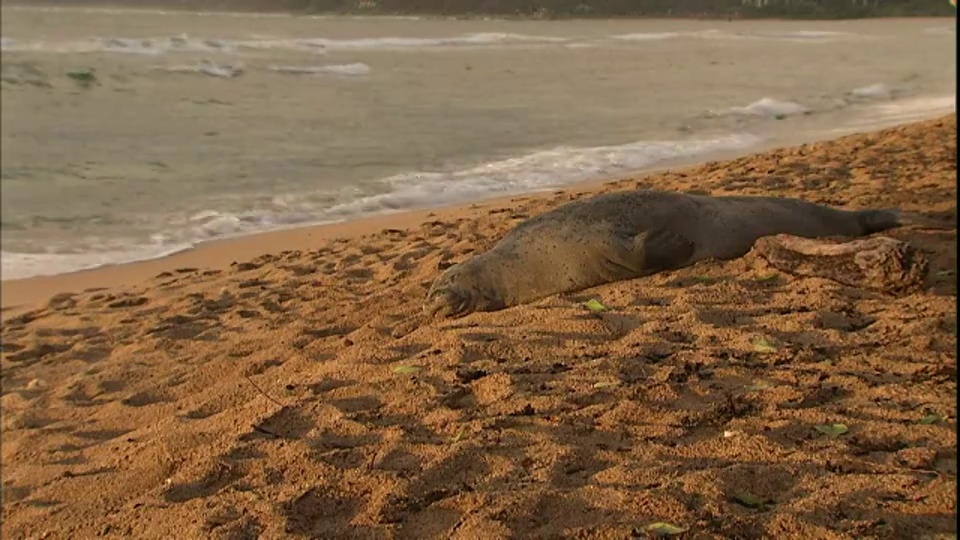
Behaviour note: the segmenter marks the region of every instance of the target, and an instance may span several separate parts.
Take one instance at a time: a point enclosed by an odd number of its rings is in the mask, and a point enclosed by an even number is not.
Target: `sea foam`
[[[312,38],[271,38],[258,36],[230,39],[190,36],[186,34],[168,36],[135,38],[127,37],[93,37],[85,39],[61,41],[3,39],[2,45],[4,52],[91,53],[99,52],[156,56],[169,53],[188,52],[212,52],[235,54],[243,50],[281,50],[320,53],[330,50],[403,50],[441,48],[576,46],[587,47],[605,43],[639,43],[672,39],[743,40],[771,40],[804,43],[824,43],[840,40],[869,38],[859,34],[813,30],[801,30],[789,32],[756,32],[710,29],[701,31],[639,32],[592,37],[556,36],[499,32],[477,32],[441,37],[384,36],[337,39],[319,36]]]
[[[4,280],[43,276],[56,275],[111,265],[128,263],[159,258],[189,249],[192,245],[144,246],[132,245],[120,250],[79,253],[24,253],[4,251],[0,252],[0,264]]]
[[[361,76],[369,74],[372,71],[368,65],[361,63],[353,63],[349,64],[338,64],[314,66],[270,66],[270,70],[280,73],[296,75],[333,75],[356,76]]]
[[[195,64],[185,65],[163,66],[154,66],[155,70],[163,71],[173,73],[193,73],[206,75],[221,78],[234,78],[243,74],[244,70],[243,65],[236,65],[228,64],[222,65],[208,60],[204,60]]]
[[[808,113],[810,109],[796,102],[778,100],[768,97],[764,97],[745,106],[730,107],[729,112],[739,115],[759,116],[773,118],[780,118]]]
[[[656,41],[680,37],[684,34],[677,32],[643,32],[639,33],[634,33],[614,35],[610,37],[613,39],[625,41]]]
[[[797,31],[769,32],[759,32],[748,34],[752,37],[792,41],[815,41],[819,42],[832,41],[843,39],[849,39],[859,37],[858,35],[846,32],[811,30],[799,30]]]
[[[456,36],[436,38],[388,37],[349,39],[332,39],[320,38],[299,40],[302,43],[332,49],[344,50],[367,49],[397,49],[439,47],[473,46],[509,44],[551,43],[563,43],[569,39],[559,37],[505,33],[469,33]]]
[[[850,97],[866,100],[888,100],[901,95],[906,92],[906,88],[897,87],[883,83],[878,83],[854,89],[849,92]]]
[[[122,37],[97,37],[84,39],[60,41],[4,39],[2,44],[4,52],[78,53],[109,53],[147,55],[153,56],[181,52],[213,52],[233,54],[243,49],[258,50],[281,50],[320,53],[330,50],[388,50],[449,47],[520,46],[569,42],[567,38],[506,33],[470,33],[453,36],[434,38],[406,37],[384,37],[345,39],[318,38],[289,39],[264,38],[232,39],[194,37],[182,34],[172,36],[136,38]]]

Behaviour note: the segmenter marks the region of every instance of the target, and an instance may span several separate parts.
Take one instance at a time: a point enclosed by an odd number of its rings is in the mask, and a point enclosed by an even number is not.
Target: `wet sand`
[[[7,538],[167,537],[262,538],[625,538],[644,535],[653,522],[670,523],[692,538],[945,538],[956,533],[956,118],[951,117],[608,183],[597,187],[226,241],[166,259],[58,277],[4,283],[2,398],[3,535]],[[419,316],[422,298],[441,267],[488,248],[519,221],[584,194],[640,187],[724,194],[774,194],[851,207],[896,207],[926,216],[927,222],[882,233],[910,243],[930,260],[929,280],[921,293],[888,295],[823,279],[777,273],[753,255],[549,298],[530,305],[448,321],[426,321]],[[595,297],[611,309],[593,314],[582,303]],[[88,278],[111,287],[76,293]],[[842,435],[823,427],[845,425]]]

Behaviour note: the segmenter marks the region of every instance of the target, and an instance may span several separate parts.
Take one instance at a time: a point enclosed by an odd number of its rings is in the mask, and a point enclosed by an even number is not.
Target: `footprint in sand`
[[[123,404],[132,407],[143,407],[159,403],[168,403],[173,401],[173,398],[168,394],[158,391],[153,390],[149,391],[144,391],[136,393],[120,401]]]
[[[280,360],[275,359],[262,362],[255,363],[243,370],[244,376],[249,377],[259,375],[275,367],[281,366],[284,363]]]
[[[339,388],[356,385],[356,381],[336,379],[331,378],[307,385],[311,392],[315,395],[325,394]]]
[[[146,330],[146,334],[160,338],[178,340],[192,340],[197,339],[204,333],[219,326],[218,321],[212,322],[211,317],[207,315],[191,317],[183,315],[175,315],[161,320],[160,323]]]
[[[284,407],[278,411],[254,425],[251,432],[240,437],[240,441],[247,441],[263,437],[296,440],[302,440],[315,426],[314,419],[294,408]]]
[[[339,536],[345,530],[352,530],[354,534],[361,533],[363,528],[351,524],[354,518],[359,514],[363,507],[362,499],[322,486],[305,492],[297,497],[283,504],[283,511],[285,518],[284,530],[289,534],[318,538]]]
[[[201,498],[206,498],[212,496],[244,476],[235,465],[222,461],[218,461],[206,471],[200,480],[171,485],[161,494],[166,501],[173,503],[182,503]]]
[[[207,403],[184,414],[183,417],[192,420],[199,420],[208,418],[224,411],[224,408],[212,403]]]
[[[13,354],[8,355],[6,359],[12,362],[24,365],[31,365],[51,355],[63,353],[69,351],[74,345],[67,343],[49,343],[43,342],[37,344],[30,348],[25,349]]]
[[[74,435],[84,439],[103,442],[115,439],[123,436],[132,431],[124,429],[114,430],[104,429],[102,430],[87,430],[74,432]]]

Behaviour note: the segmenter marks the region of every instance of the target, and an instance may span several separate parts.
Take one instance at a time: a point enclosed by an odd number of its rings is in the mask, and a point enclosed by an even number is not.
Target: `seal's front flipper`
[[[695,248],[694,242],[686,237],[667,229],[649,229],[633,237],[633,244],[631,252],[631,265],[641,269],[643,274],[648,274],[663,270],[675,269],[684,266],[693,255]]]

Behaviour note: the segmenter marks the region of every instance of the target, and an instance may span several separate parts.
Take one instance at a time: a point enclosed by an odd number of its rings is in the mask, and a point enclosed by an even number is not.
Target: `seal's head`
[[[493,311],[504,307],[503,301],[483,274],[481,265],[477,264],[475,259],[449,268],[435,280],[428,293],[424,307],[424,311],[428,317],[434,317],[438,315],[450,318],[459,318],[477,311]]]

